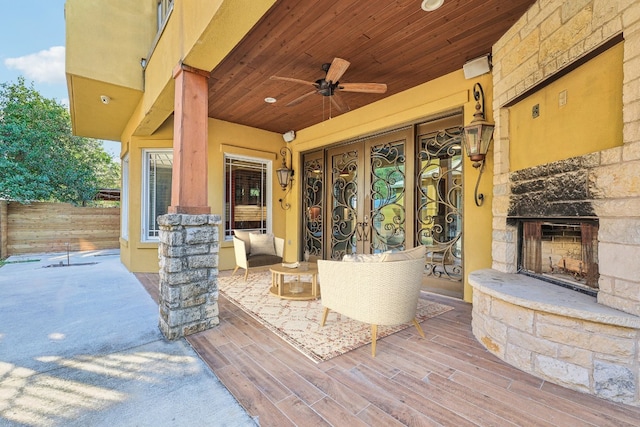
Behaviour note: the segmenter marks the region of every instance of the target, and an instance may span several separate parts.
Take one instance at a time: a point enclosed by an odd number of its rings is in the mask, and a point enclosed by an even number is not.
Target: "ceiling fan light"
[[[445,0],[423,0],[421,6],[421,8],[425,11],[433,11],[439,8],[443,5],[444,1]]]

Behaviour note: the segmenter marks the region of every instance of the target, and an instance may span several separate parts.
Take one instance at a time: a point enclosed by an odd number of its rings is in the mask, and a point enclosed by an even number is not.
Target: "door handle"
[[[369,240],[369,236],[368,217],[366,214],[364,217],[364,221],[362,222],[357,222],[356,225],[356,233],[357,241],[367,241]]]

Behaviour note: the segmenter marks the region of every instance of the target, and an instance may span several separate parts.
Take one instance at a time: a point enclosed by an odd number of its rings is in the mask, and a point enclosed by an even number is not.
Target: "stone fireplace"
[[[548,381],[614,401],[640,406],[640,241],[640,78],[640,4],[625,0],[573,2],[566,1],[538,2],[493,46],[493,118],[496,124],[493,147],[492,240],[492,268],[471,272],[468,280],[473,289],[473,334],[487,349],[506,362]],[[518,129],[535,130],[538,123],[552,123],[552,116],[565,114],[566,122],[575,124],[577,120],[562,111],[565,102],[575,102],[597,108],[613,97],[595,103],[589,96],[605,92],[600,90],[579,91],[575,86],[563,92],[565,82],[574,83],[579,79],[561,80],[578,67],[591,61],[595,51],[613,50],[616,45],[622,77],[616,87],[621,89],[618,100],[609,104],[609,110],[623,109],[604,122],[600,113],[588,112],[577,127],[563,134],[565,121],[558,122],[554,133],[546,132],[545,139],[529,140]],[[591,290],[595,297],[517,272],[523,268],[522,258],[528,256],[535,260],[526,267],[553,276],[561,273],[543,270],[545,262],[556,269],[564,256],[572,281]],[[621,133],[592,144],[592,148],[579,151],[594,132],[614,127],[621,123]],[[533,116],[531,106],[516,118],[512,106],[529,97],[540,103],[539,116]],[[584,239],[595,240],[589,262],[576,254],[578,233],[582,249]],[[514,161],[527,156],[541,159],[547,154],[554,158],[525,167],[514,166]],[[556,247],[543,247],[544,241],[555,234],[567,245],[563,255]],[[611,81],[606,77],[589,79],[582,87],[592,89],[595,82]],[[522,252],[522,239],[541,239]],[[587,262],[597,265],[597,278],[591,278],[589,286],[585,276],[596,272]],[[535,152],[539,144],[546,144],[546,153]],[[563,157],[557,153],[573,151],[579,154]],[[597,227],[585,232],[584,224]]]
[[[517,272],[525,274],[593,296],[597,294],[599,274],[598,267],[598,219],[590,199],[593,189],[589,188],[589,175],[591,168],[588,158],[572,158],[518,171],[510,175],[511,193],[507,222],[516,228],[517,251],[516,268]]]
[[[618,225],[600,211],[607,194],[599,184],[603,176],[612,172],[601,160],[609,158],[608,154],[598,153],[550,163],[509,174],[508,206],[503,220],[509,236],[510,265],[500,272],[497,268],[472,272],[468,278],[473,288],[473,332],[486,348],[510,364],[554,383],[612,400],[640,406],[639,393],[639,359],[640,317],[603,302],[624,297],[611,294],[612,289],[599,274],[601,245]],[[626,254],[620,251],[615,257],[623,260]],[[612,267],[605,266],[604,271],[608,273]],[[607,262],[617,262],[606,256]]]

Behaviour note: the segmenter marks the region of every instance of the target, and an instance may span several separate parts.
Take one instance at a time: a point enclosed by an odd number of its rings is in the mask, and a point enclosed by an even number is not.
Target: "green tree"
[[[66,107],[52,99],[45,98],[31,86],[26,86],[23,78],[19,78],[17,83],[0,83],[0,198],[26,203],[30,201],[58,201],[79,204],[91,200],[100,187],[119,188],[119,166],[102,148],[98,140],[73,136],[69,113]]]

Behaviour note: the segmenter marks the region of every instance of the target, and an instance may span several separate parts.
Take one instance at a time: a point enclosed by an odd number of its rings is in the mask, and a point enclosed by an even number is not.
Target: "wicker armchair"
[[[377,325],[394,325],[413,322],[422,337],[425,335],[415,317],[425,263],[424,257],[391,262],[350,262],[318,260],[319,281],[321,288],[324,310],[321,323],[324,327],[328,313],[332,310],[359,321],[372,324],[372,356],[376,357]]]

